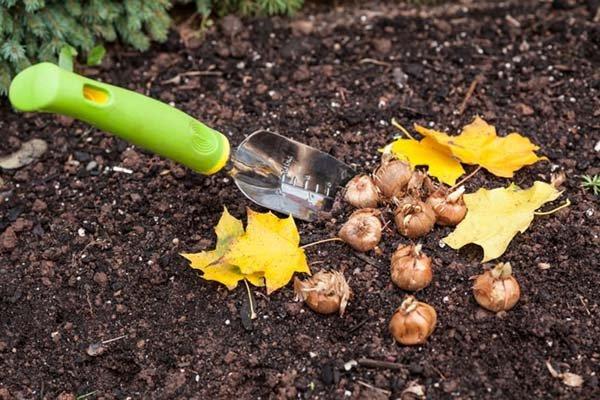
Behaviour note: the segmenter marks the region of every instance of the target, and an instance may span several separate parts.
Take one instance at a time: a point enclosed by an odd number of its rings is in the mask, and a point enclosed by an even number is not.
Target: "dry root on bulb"
[[[346,187],[345,200],[356,208],[376,208],[379,201],[379,195],[376,186],[371,178],[366,175],[358,175],[349,181]]]
[[[373,174],[373,180],[383,198],[388,200],[395,197],[399,197],[403,194],[412,175],[412,172],[409,165],[402,161],[398,160],[384,160],[381,165]]]
[[[412,197],[407,197],[398,201],[398,206],[395,212],[395,222],[400,233],[410,238],[416,238],[424,236],[432,230],[436,220],[435,213],[430,205]]]
[[[351,290],[343,274],[337,271],[320,271],[309,279],[302,281],[296,277],[294,280],[294,289],[297,301],[303,300],[314,311],[323,314],[332,314],[338,311],[340,316],[344,314],[348,301],[352,294]]]
[[[383,226],[379,217],[381,212],[377,209],[365,208],[354,212],[340,230],[337,236],[347,243],[355,249],[361,252],[365,252],[373,249],[377,246],[381,239],[382,231]]]
[[[439,225],[450,226],[455,226],[463,220],[466,214],[467,210],[466,206],[463,200],[463,194],[465,190],[464,186],[461,186],[449,194],[443,188],[433,193],[427,200],[427,204],[429,204],[434,211],[436,216],[436,221]]]
[[[517,281],[512,275],[512,268],[510,263],[499,263],[493,268],[476,277],[473,289],[474,296],[478,304],[484,308],[494,312],[510,310],[517,303],[520,297],[520,287]]]
[[[414,345],[424,343],[434,330],[437,320],[437,315],[435,309],[429,305],[425,303],[417,301],[413,296],[407,296],[390,320],[389,328],[392,335],[397,342],[406,345]]]
[[[431,266],[432,260],[421,251],[421,245],[400,245],[391,257],[391,278],[394,283],[403,290],[412,291],[416,291],[425,288],[431,283],[433,275]]]

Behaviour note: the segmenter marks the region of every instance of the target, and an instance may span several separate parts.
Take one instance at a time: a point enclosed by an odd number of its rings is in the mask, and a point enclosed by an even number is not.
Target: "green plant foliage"
[[[103,58],[106,53],[106,49],[102,45],[98,45],[94,47],[88,52],[86,64],[89,66],[93,66],[98,65],[101,63]]]
[[[264,14],[268,15],[283,14],[291,15],[302,7],[304,0],[195,0],[196,5],[198,12],[204,15],[208,15],[213,14],[217,16],[222,16],[228,14],[237,12],[243,15],[257,15]],[[188,3],[194,0],[184,0],[182,2]]]
[[[600,175],[596,175],[592,176],[588,175],[584,175],[580,178],[582,178],[581,185],[583,188],[592,192],[596,195],[600,195]]]
[[[197,10],[206,18],[236,12],[246,15],[251,14],[291,14],[302,6],[303,0],[84,0],[0,0],[0,94],[5,94],[12,78],[16,73],[35,62],[44,61],[56,62],[62,49],[73,49],[75,53],[65,50],[63,58],[69,55],[72,60],[78,53],[86,58],[88,64],[95,65],[101,62],[104,53],[102,44],[118,40],[123,43],[141,51],[146,50],[152,41],[166,41],[171,21],[168,11],[175,3],[195,3]]]
[[[43,60],[56,62],[59,55],[64,48],[63,58],[68,65],[68,57],[73,58],[77,52],[98,58],[99,50],[89,54],[97,42],[109,42],[117,39],[139,50],[146,50],[152,40],[162,41],[166,39],[170,23],[170,18],[167,12],[171,5],[171,0],[123,0],[91,0],[87,1],[69,0],[0,0],[0,77],[0,92],[5,93],[12,76],[32,63]]]
[[[65,45],[60,51],[58,59],[58,65],[62,68],[69,71],[73,71],[74,59],[78,54],[76,49],[69,45]]]

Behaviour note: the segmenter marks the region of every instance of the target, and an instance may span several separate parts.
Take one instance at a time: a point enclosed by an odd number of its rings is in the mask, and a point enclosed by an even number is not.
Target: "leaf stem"
[[[332,237],[334,238],[330,238],[317,241],[300,246],[301,249],[304,249],[316,245],[328,242],[337,241],[342,241],[342,239],[338,237]]]
[[[454,185],[449,189],[450,192],[454,190],[456,188],[462,185],[468,180],[474,176],[475,174],[481,170],[482,166],[481,165],[477,167],[477,168],[464,178]]]
[[[392,125],[398,129],[402,132],[408,137],[413,140],[416,140],[404,127],[397,122],[395,118],[392,118],[392,122],[391,120]]]
[[[243,279],[246,289],[248,298],[248,302],[250,310],[250,318],[252,319],[256,319],[257,317],[254,306],[254,300],[251,293],[251,290],[246,279]]]
[[[543,212],[534,212],[534,215],[549,215],[561,210],[571,205],[570,199],[567,199],[565,203],[551,210]]]

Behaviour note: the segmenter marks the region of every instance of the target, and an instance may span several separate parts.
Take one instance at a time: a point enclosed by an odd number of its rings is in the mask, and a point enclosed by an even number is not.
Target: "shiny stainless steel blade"
[[[308,221],[315,220],[320,213],[331,211],[337,189],[344,185],[355,173],[352,168],[328,154],[311,147],[272,132],[261,130],[250,135],[242,142],[232,156],[233,167],[231,174],[242,193],[252,201],[264,207]]]

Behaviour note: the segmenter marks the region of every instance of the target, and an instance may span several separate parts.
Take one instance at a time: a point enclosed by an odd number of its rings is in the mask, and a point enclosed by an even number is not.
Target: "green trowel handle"
[[[74,117],[120,137],[134,144],[185,165],[198,172],[205,174],[213,174],[225,165],[229,156],[229,144],[226,137],[179,110],[166,104],[135,92],[92,80],[60,68],[50,63],[40,63],[23,70],[13,79],[9,91],[9,98],[15,108],[22,111],[44,111]]]

